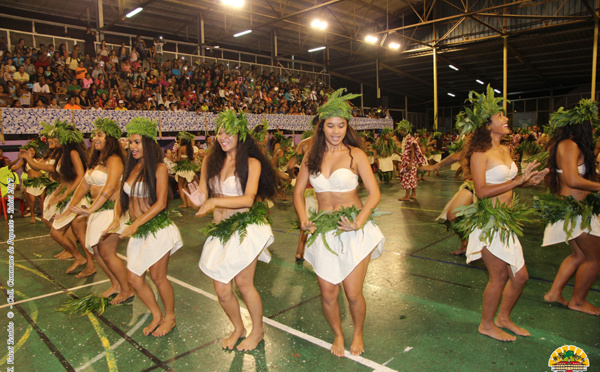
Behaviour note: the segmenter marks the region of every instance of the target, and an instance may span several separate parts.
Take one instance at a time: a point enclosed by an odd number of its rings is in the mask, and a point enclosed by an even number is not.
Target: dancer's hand
[[[84,206],[70,206],[69,209],[71,212],[77,214],[81,217],[88,217],[88,216],[93,213]]]
[[[121,239],[129,237],[136,233],[136,232],[138,228],[135,224],[131,224],[131,225],[126,226],[124,230],[119,234],[119,238]]]
[[[545,177],[549,172],[549,168],[546,168],[541,171],[538,171],[538,173],[532,176],[523,186],[527,187],[529,186],[533,186],[537,185],[542,182]]]
[[[301,230],[309,232],[309,233],[313,234],[316,229],[314,222],[307,220],[309,221],[301,222],[300,228],[301,226]]]
[[[408,171],[411,171],[413,166],[412,167],[412,163],[409,163],[406,168]]]
[[[188,188],[190,192],[187,192],[184,187],[183,190],[184,193],[196,207],[199,207],[206,202],[206,195],[203,193],[199,191],[198,183],[197,182],[193,182],[188,184]]]
[[[206,200],[200,207],[197,213],[196,214],[197,217],[202,217],[211,212],[215,209],[216,206],[213,198]]]
[[[523,186],[527,184],[530,179],[538,174],[539,172],[535,170],[539,165],[538,161],[534,161],[532,162],[527,164],[527,167],[522,172],[520,185]]]
[[[338,222],[338,227],[340,230],[347,231],[357,231],[355,230],[361,229],[360,228],[356,222],[357,221],[350,221],[348,217],[342,216]]]

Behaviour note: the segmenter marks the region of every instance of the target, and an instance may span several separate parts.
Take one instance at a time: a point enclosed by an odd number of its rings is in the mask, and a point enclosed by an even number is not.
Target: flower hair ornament
[[[115,138],[120,139],[123,133],[123,132],[116,122],[114,120],[107,118],[98,118],[94,123],[95,127],[95,131],[99,131],[104,132],[106,136],[110,136]]]
[[[470,134],[480,127],[487,123],[492,116],[500,112],[504,112],[501,102],[506,100],[502,97],[494,97],[494,89],[488,84],[486,92],[480,94],[474,91],[469,91],[468,99],[464,102],[468,102],[473,105],[472,109],[467,107],[456,116],[456,127],[461,131],[460,136]],[[510,102],[508,99],[506,102]]]
[[[157,124],[146,118],[138,117],[133,119],[126,125],[125,130],[130,137],[133,134],[138,134],[149,138],[157,142]]]
[[[406,120],[401,120],[400,122],[396,123],[396,133],[400,133],[402,131],[406,132],[406,134],[408,134],[412,133],[412,125],[409,121],[405,119]]]
[[[362,96],[359,94],[349,94],[342,96],[341,95],[347,88],[341,88],[328,95],[328,99],[326,103],[317,108],[317,112],[319,120],[325,120],[334,117],[340,117],[350,121],[352,117],[352,110],[348,100],[349,100]]]
[[[59,141],[60,145],[66,145],[72,143],[78,144],[84,142],[84,137],[82,132],[73,124],[68,124],[65,122],[58,122],[54,125],[56,126],[57,137]]]
[[[216,121],[216,131],[217,135],[223,128],[228,135],[232,136],[238,134],[238,140],[244,142],[248,134],[250,133],[248,127],[248,122],[246,116],[244,112],[237,113],[232,109],[220,113]]]
[[[177,136],[178,139],[181,139],[185,141],[191,142],[195,140],[196,136],[191,133],[182,131],[180,131]]]
[[[594,101],[590,99],[581,99],[578,104],[578,105],[566,111],[562,106],[554,113],[550,117],[550,122],[546,127],[548,135],[551,136],[560,128],[570,125],[578,125],[590,120],[593,127],[598,127],[600,124],[600,120],[598,117],[599,110],[598,109],[598,104]]]

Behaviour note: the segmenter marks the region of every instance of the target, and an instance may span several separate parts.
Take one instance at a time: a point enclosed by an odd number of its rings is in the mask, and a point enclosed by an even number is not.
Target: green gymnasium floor
[[[364,288],[368,309],[365,327],[365,353],[360,357],[337,358],[330,354],[328,348],[333,336],[322,314],[316,278],[309,264],[297,265],[294,259],[298,235],[294,232],[287,234],[289,220],[296,218],[291,201],[278,204],[271,211],[274,222],[275,243],[270,247],[273,258],[270,264],[258,263],[255,281],[264,303],[265,339],[253,352],[222,351],[220,341],[233,329],[215,298],[211,281],[197,267],[204,239],[197,231],[208,219],[194,219],[190,208],[176,222],[183,236],[184,247],[171,258],[169,272],[175,292],[177,327],[162,339],[142,335],[141,329],[151,321],[145,307],[138,298],[132,304],[109,308],[102,317],[87,316],[71,318],[54,310],[72,295],[80,297],[107,289],[107,278],[100,271],[90,278],[80,279],[63,273],[71,263],[51,258],[60,250],[42,223],[30,225],[27,220],[16,216],[15,300],[19,301],[11,311],[5,301],[0,307],[0,328],[5,339],[9,312],[14,312],[14,365],[7,364],[7,348],[0,350],[1,369],[14,366],[16,371],[141,371],[160,370],[187,371],[369,371],[376,370],[418,371],[550,371],[547,361],[554,350],[563,345],[576,345],[587,353],[591,364],[590,371],[600,369],[600,319],[543,302],[543,295],[549,288],[560,263],[570,252],[567,245],[540,248],[543,229],[539,226],[527,226],[522,242],[530,279],[513,312],[514,321],[533,333],[531,338],[518,337],[515,343],[503,343],[478,334],[482,297],[487,277],[482,261],[466,266],[464,257],[454,257],[447,252],[457,249],[458,239],[435,222],[435,218],[460,184],[450,178],[453,172],[448,170],[439,177],[430,177],[419,185],[417,202],[397,202],[404,193],[396,179],[391,185],[381,185],[382,199],[379,209],[393,213],[377,218],[386,239],[383,255],[370,264]],[[4,294],[8,271],[7,237],[8,223],[0,216],[0,248],[3,252],[0,281]],[[351,343],[352,324],[345,302],[342,313],[347,349]],[[596,281],[587,299],[600,306],[600,281]],[[525,200],[540,189],[518,191]],[[119,252],[125,254],[126,241],[122,241]],[[572,290],[571,284],[564,292],[568,299]]]

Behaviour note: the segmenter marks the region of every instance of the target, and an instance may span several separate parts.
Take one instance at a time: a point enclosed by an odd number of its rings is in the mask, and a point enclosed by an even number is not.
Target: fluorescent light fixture
[[[308,52],[314,52],[326,49],[326,47],[324,46],[320,46],[322,47],[319,47],[308,50]]]
[[[327,22],[317,19],[315,19],[311,24],[311,25],[313,28],[317,28],[323,30],[327,28]]]
[[[451,93],[447,93],[448,96],[455,97],[455,94]]]
[[[450,68],[456,71],[458,71],[460,70],[456,67],[452,65],[449,65]]]
[[[391,49],[395,49],[396,50],[400,48],[400,44],[395,42],[391,42],[389,45],[389,46]]]
[[[476,82],[482,85],[486,84],[482,81],[478,79],[477,78]]]
[[[138,7],[130,12],[125,16],[128,18],[130,18],[141,12],[143,9],[142,7]]]
[[[498,93],[496,94],[501,94],[501,91],[497,90],[499,89],[494,89],[494,92]]]
[[[371,35],[367,35],[365,38],[365,42],[366,41],[370,43],[376,43],[378,40],[379,39],[375,36]]]
[[[219,48],[221,47],[217,45],[216,45],[212,48],[218,49]]]
[[[248,34],[252,32],[252,30],[245,30],[247,31],[243,31],[233,35],[234,37],[238,37]]]
[[[244,4],[244,0],[222,0],[222,3],[225,5],[231,6],[237,8],[241,8]]]

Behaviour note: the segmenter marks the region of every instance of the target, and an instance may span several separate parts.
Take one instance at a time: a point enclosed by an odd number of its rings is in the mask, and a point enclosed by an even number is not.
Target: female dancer
[[[600,185],[596,171],[596,161],[594,155],[594,146],[591,122],[598,123],[598,111],[597,104],[590,100],[581,100],[578,107],[566,111],[560,110],[551,117],[550,124],[551,130],[555,133],[550,142],[548,165],[550,169],[548,185],[553,196],[547,196],[552,204],[561,206],[562,220],[552,221],[545,229],[543,246],[566,242],[571,246],[572,252],[562,263],[550,290],[544,297],[546,301],[560,303],[574,310],[600,316],[600,308],[586,301],[586,297],[600,270],[600,222],[598,218],[598,204],[599,196],[595,192],[600,191]],[[575,273],[575,282],[572,297],[568,302],[562,295],[562,290]],[[575,199],[582,208],[580,212],[588,209],[591,213],[575,213],[566,222],[566,216]],[[582,214],[587,216],[584,222]]]
[[[521,176],[517,176],[517,166],[513,161],[507,147],[500,144],[501,139],[510,133],[508,126],[508,119],[498,104],[501,98],[494,98],[493,89],[489,85],[486,94],[469,93],[469,100],[476,106],[472,111],[467,109],[464,117],[469,120],[461,120],[457,125],[463,128],[463,132],[474,131],[467,140],[464,151],[464,170],[472,175],[476,194],[481,199],[475,207],[491,202],[495,210],[513,206],[513,189],[531,180],[530,184],[539,183],[548,170],[541,172],[533,171],[538,164],[534,162],[529,164]],[[505,332],[501,328],[505,328],[520,336],[531,336],[529,332],[513,323],[510,318],[510,314],[528,279],[528,274],[525,265],[521,245],[515,234],[507,225],[503,215],[514,217],[512,213],[499,213],[494,216],[503,230],[486,226],[482,229],[478,227],[477,218],[487,218],[483,212],[464,220],[471,222],[469,241],[467,248],[467,263],[483,258],[489,274],[489,280],[483,295],[483,308],[479,332],[501,341],[515,341],[516,337]],[[499,306],[498,316],[493,319]]]
[[[254,276],[258,260],[269,263],[271,257],[267,248],[273,241],[267,207],[262,203],[255,203],[255,199],[272,199],[276,194],[276,176],[269,161],[249,133],[245,113],[236,114],[233,109],[221,113],[218,118],[216,131],[218,143],[213,146],[203,164],[199,186],[195,183],[190,185],[190,193],[186,193],[194,205],[200,207],[197,216],[202,216],[213,211],[214,223],[209,226],[207,231],[209,236],[205,243],[199,265],[201,270],[212,279],[220,304],[234,326],[234,332],[222,342],[222,347],[231,350],[239,339],[246,336],[246,330],[242,320],[238,301],[233,291],[233,278],[246,304],[252,320],[252,332],[237,346],[237,350],[246,351],[255,349],[264,336],[262,318],[262,302],[259,294],[254,286]],[[239,226],[227,229],[231,225]]]
[[[101,234],[110,224],[113,220],[115,202],[120,192],[118,192],[123,171],[124,155],[119,143],[122,132],[116,122],[106,118],[98,118],[95,123],[95,129],[92,142],[93,146],[87,165],[88,170],[76,191],[72,199],[70,211],[79,215],[71,224],[73,230],[79,241],[84,241],[86,249],[93,254],[98,264],[111,281],[111,287],[102,294],[103,297],[117,296],[110,303],[115,304],[123,302],[134,294],[127,282],[127,272],[124,262],[117,256],[116,249],[118,242],[118,235],[112,234],[101,240]],[[80,201],[90,191],[92,198],[92,205],[88,208],[78,207]]]
[[[427,162],[421,150],[417,139],[411,135],[412,126],[409,121],[403,120],[398,125],[397,129],[402,136],[407,135],[403,140],[402,159],[401,182],[402,188],[406,190],[404,197],[397,199],[400,201],[409,201],[412,199],[416,199],[417,177],[417,168],[419,164],[426,164]]]
[[[183,245],[179,231],[170,218],[167,211],[169,195],[167,168],[162,161],[162,152],[156,141],[157,133],[156,124],[145,118],[135,118],[125,128],[129,138],[129,153],[125,168],[120,196],[115,206],[114,220],[102,235],[117,233],[119,238],[131,237],[127,247],[127,256],[128,282],[142,301],[149,309],[153,317],[151,324],[143,329],[143,334],[158,337],[168,334],[176,324],[174,309],[174,298],[173,289],[167,277],[167,269],[170,256]],[[163,315],[152,290],[144,279],[147,269],[161,296],[165,311]],[[121,227],[121,215],[128,212],[130,221]],[[118,242],[109,235],[106,239],[115,247]]]
[[[40,203],[40,209],[43,209],[45,186],[39,185],[39,181],[43,178],[43,171],[34,169],[23,157],[19,160],[23,162],[23,172],[27,175],[27,179],[23,179],[23,186],[25,186],[25,195],[30,211],[30,223],[35,224],[35,209],[36,199],[38,199]],[[45,161],[37,157],[37,147],[36,140],[34,140],[21,147],[21,152],[28,152],[30,157],[33,161],[46,163]],[[40,179],[35,182],[39,177]]]
[[[186,208],[191,206],[184,193],[189,183],[198,180],[196,173],[199,167],[194,162],[194,155],[192,143],[195,137],[193,134],[186,132],[179,132],[178,136],[179,144],[175,158],[176,165],[174,169],[175,171],[175,178],[178,183],[179,193],[182,200],[182,204],[179,208]]]
[[[360,148],[360,140],[354,129],[347,122],[352,118],[350,105],[345,100],[354,98],[359,95],[348,95],[340,97],[343,88],[331,94],[327,103],[318,108],[319,121],[316,126],[312,147],[304,158],[293,194],[294,205],[299,218],[301,229],[313,234],[308,240],[305,252],[305,259],[313,265],[320,287],[323,312],[334,333],[334,341],[330,352],[339,357],[344,355],[344,338],[341,323],[340,308],[338,300],[339,284],[343,283],[354,326],[353,338],[350,350],[353,355],[359,355],[364,352],[363,327],[366,314],[366,303],[362,292],[369,261],[380,256],[383,250],[384,237],[379,228],[370,221],[371,213],[380,200],[380,191],[366,155]],[[310,182],[314,188],[318,201],[319,211],[329,212],[324,215],[337,220],[338,229],[343,231],[340,235],[335,231],[324,231],[318,219],[309,219],[305,209],[304,192]],[[359,177],[361,178],[369,194],[363,206],[357,191]],[[352,216],[348,211],[359,212],[355,209],[360,207],[360,212]]]

